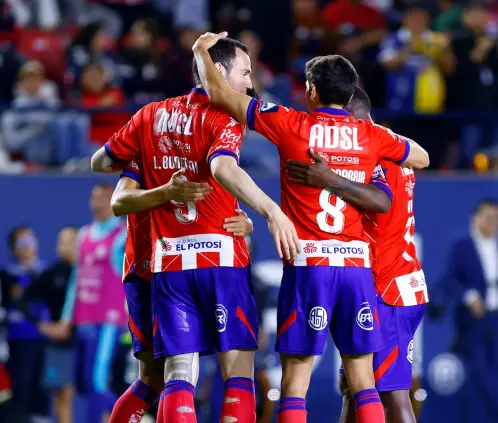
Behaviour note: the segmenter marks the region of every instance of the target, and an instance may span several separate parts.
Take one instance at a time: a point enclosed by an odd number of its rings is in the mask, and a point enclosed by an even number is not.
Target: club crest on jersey
[[[161,247],[163,251],[170,251],[172,249],[172,245],[168,241],[162,240],[160,240],[161,244]]]
[[[369,331],[373,330],[373,315],[370,306],[368,302],[363,302],[362,305],[363,306],[359,311],[357,315],[357,323],[360,328],[364,330]]]
[[[221,304],[216,304],[216,308],[215,313],[217,324],[217,331],[219,332],[223,332],[226,330],[227,324],[227,309]]]
[[[258,107],[258,112],[262,114],[263,113],[277,112],[278,110],[278,105],[269,102],[261,101]]]
[[[413,197],[414,191],[414,189],[415,183],[411,181],[407,181],[405,185],[405,190],[407,194],[409,197]]]

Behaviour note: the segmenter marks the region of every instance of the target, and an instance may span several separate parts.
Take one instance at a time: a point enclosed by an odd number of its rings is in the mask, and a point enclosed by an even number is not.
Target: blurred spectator
[[[44,29],[53,29],[60,25],[61,17],[58,1],[56,0],[45,0],[41,1],[37,0],[8,0],[13,12],[17,23],[23,27],[36,27]]]
[[[452,58],[447,49],[448,39],[444,35],[435,33],[429,29],[430,17],[426,9],[412,8],[406,11],[403,20],[403,26],[397,31],[389,35],[383,42],[379,56],[379,60],[387,70],[387,92],[389,100],[388,107],[393,110],[416,111],[422,113],[436,113],[441,111],[444,106],[446,91],[445,83],[442,72],[451,70]]]
[[[439,15],[434,19],[433,26],[434,30],[438,32],[452,32],[458,30],[462,28],[462,16],[464,8],[460,1],[461,0],[439,0],[438,3],[440,11]]]
[[[119,107],[126,105],[126,100],[122,91],[120,88],[109,85],[106,80],[106,76],[103,67],[97,63],[90,63],[82,71],[80,80],[81,92],[81,101],[80,105],[87,109]],[[90,138],[92,142],[103,144],[128,121],[130,115],[126,112],[109,110],[100,112],[93,113],[92,118]]]
[[[44,302],[49,309],[51,321],[59,321],[65,301],[66,293],[77,254],[76,242],[78,229],[72,225],[62,229],[58,236],[57,249],[58,261],[46,270],[26,289],[21,297],[16,302],[17,307],[29,318],[38,324],[38,317],[30,315],[29,308],[29,303],[36,301]],[[72,413],[74,354],[72,339],[61,341],[54,341],[47,348],[44,368],[43,383],[46,389],[55,392],[54,410],[58,423],[72,423]]]
[[[455,59],[455,66],[454,73],[450,79],[448,106],[457,109],[482,109],[496,107],[498,67],[498,49],[496,39],[496,34],[490,31],[487,25],[489,16],[486,10],[482,5],[477,4],[467,7],[463,14],[463,28],[453,34],[452,48]]]
[[[29,61],[20,68],[18,84],[15,91],[15,97],[12,105],[17,108],[38,106],[49,107],[57,107],[60,103],[56,84],[46,79],[44,69],[42,64],[36,61]]]
[[[78,80],[82,69],[90,63],[97,62],[101,64],[105,70],[108,80],[114,83],[119,82],[119,75],[117,71],[117,63],[119,59],[110,49],[111,41],[104,27],[101,23],[91,23],[84,27],[78,34],[73,41],[68,53],[68,71],[66,77],[66,83],[71,86],[74,82]]]
[[[170,91],[175,81],[168,77],[168,70],[163,65],[165,58],[155,19],[145,19],[143,20],[138,20],[133,24],[126,47],[121,54],[125,62],[120,68],[120,72],[123,78],[122,87],[126,95],[139,104],[143,104],[164,99]]]
[[[173,19],[173,23],[176,28],[179,28],[187,26],[195,28],[200,31],[204,31],[208,29],[209,25],[207,18],[208,18],[208,2],[204,0],[184,0],[180,1],[174,0],[152,0],[152,2],[156,8],[164,13],[168,13],[172,15]]]
[[[268,92],[268,88],[271,88],[274,84],[275,80],[275,76],[269,68],[260,61],[260,54],[262,45],[261,40],[256,33],[250,30],[245,30],[240,33],[238,39],[248,47],[251,60],[251,69],[252,67],[251,78],[253,83],[253,87],[261,98],[267,101],[275,103],[280,103],[283,101]]]
[[[179,29],[177,40],[171,47],[168,52],[168,61],[167,66],[168,72],[171,72],[175,79],[175,84],[168,96],[184,95],[193,85],[192,72],[192,58],[193,60],[192,46],[201,34],[199,31],[191,27],[187,26]]]
[[[292,53],[295,58],[302,58],[298,66],[294,70],[298,73],[303,73],[305,61],[309,60],[316,55],[322,54],[323,51],[322,40],[327,30],[325,22],[320,13],[318,0],[293,0],[294,41],[292,48]]]
[[[13,263],[0,272],[3,288],[4,304],[8,311],[9,333],[9,353],[8,369],[13,381],[13,402],[16,415],[11,417],[10,421],[18,423],[29,423],[31,418],[39,418],[41,422],[46,422],[50,412],[50,407],[48,395],[41,385],[41,376],[45,354],[46,340],[36,328],[15,305],[16,301],[44,268],[44,263],[38,258],[38,242],[33,231],[28,226],[20,226],[11,230],[8,236],[9,247],[14,259]],[[29,303],[29,311],[42,321],[48,319],[48,310],[44,304],[37,302]]]
[[[463,412],[462,421],[491,423],[495,421],[498,410],[498,395],[494,386],[498,377],[498,338],[496,329],[498,325],[498,203],[493,199],[483,199],[477,206],[471,220],[468,232],[454,241],[451,246],[441,282],[433,292],[434,304],[444,310],[446,304],[451,303],[456,304],[454,315],[457,336],[454,349],[465,365],[466,382],[462,390]]]

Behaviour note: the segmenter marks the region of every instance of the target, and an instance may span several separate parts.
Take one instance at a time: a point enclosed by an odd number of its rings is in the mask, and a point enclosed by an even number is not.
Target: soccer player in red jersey
[[[373,257],[373,272],[378,301],[377,307],[384,344],[384,348],[374,354],[373,364],[376,387],[387,410],[388,423],[415,423],[416,419],[410,399],[409,391],[412,386],[412,362],[414,342],[414,335],[422,319],[428,299],[427,287],[423,271],[417,257],[413,239],[415,230],[414,223],[413,201],[415,181],[413,168],[402,167],[383,159],[380,163],[388,184],[394,195],[389,213],[383,214],[367,213],[363,219],[365,232],[370,240]],[[338,186],[342,196],[351,199],[354,192],[363,189],[358,184],[352,183],[333,173],[324,165],[320,163],[320,157],[314,157],[317,161],[313,164],[305,163],[293,163],[290,167],[293,178],[310,185],[328,187],[335,191]],[[361,88],[357,88],[347,108],[356,118],[370,120],[370,101],[367,94]],[[340,381],[344,399],[341,422],[352,423],[356,421],[353,401],[347,389],[347,382],[343,374]]]
[[[192,366],[195,354],[218,352],[225,384],[225,397],[221,416],[243,423],[252,423],[256,420],[253,376],[254,351],[257,347],[257,328],[256,307],[250,277],[249,256],[244,239],[226,231],[223,227],[226,218],[232,217],[238,209],[237,198],[242,200],[257,212],[267,218],[279,252],[289,258],[299,251],[299,242],[294,226],[277,205],[260,189],[238,165],[244,127],[232,117],[211,103],[202,88],[196,88],[189,94],[144,106],[92,159],[92,168],[100,172],[111,168],[112,161],[129,161],[135,158],[141,168],[143,185],[147,188],[140,203],[150,210],[152,234],[152,270],[154,358],[166,357],[162,418],[169,423],[196,421],[193,398],[197,375]],[[227,81],[239,92],[245,92],[253,86],[250,77],[250,62],[246,46],[234,40],[226,40],[210,52]],[[160,193],[161,187],[178,169],[185,169],[182,178],[208,184],[213,190],[201,201],[177,202],[171,201],[154,208],[150,204]]]
[[[150,269],[151,247],[151,233],[149,211],[132,212],[143,208],[140,199],[142,192],[140,171],[137,163],[133,160],[124,169],[113,195],[111,203],[114,214],[118,216],[127,214],[127,235],[123,268],[123,279],[129,315],[129,327],[132,338],[133,352],[139,363],[139,377],[119,399],[114,406],[109,423],[118,423],[132,420],[138,423],[158,397],[164,385],[164,360],[155,360],[153,353],[151,286],[152,275]],[[173,175],[171,182],[164,187],[164,202],[174,200],[181,202],[200,201],[210,192],[209,186],[183,180],[178,172]],[[227,231],[242,237],[249,235],[253,229],[252,222],[243,211],[239,210],[237,216],[228,218],[225,227]],[[195,358],[194,365],[198,365],[198,357]]]
[[[278,306],[278,330],[276,350],[281,354],[283,373],[279,417],[279,423],[301,423],[306,421],[305,398],[310,381],[313,356],[322,354],[329,329],[341,354],[350,389],[355,401],[357,418],[360,423],[384,423],[384,411],[377,392],[372,367],[373,353],[382,349],[382,338],[376,318],[376,298],[372,277],[368,239],[363,230],[362,213],[328,190],[305,186],[290,182],[283,171],[281,176],[282,208],[296,226],[303,251],[285,264]],[[358,77],[351,63],[339,55],[313,58],[306,66],[307,86],[306,98],[310,113],[298,112],[288,108],[256,100],[232,90],[223,78],[207,51],[227,34],[208,34],[200,37],[193,47],[202,83],[212,102],[222,107],[276,144],[283,164],[289,159],[307,160],[310,147],[326,156],[329,166],[336,172],[355,182],[369,181],[379,160],[385,159],[418,167],[428,166],[428,155],[421,147],[372,122],[357,120],[344,110],[356,89]]]

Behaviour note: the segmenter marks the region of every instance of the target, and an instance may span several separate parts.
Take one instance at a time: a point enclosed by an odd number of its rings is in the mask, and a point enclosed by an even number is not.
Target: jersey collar
[[[196,87],[191,90],[192,93],[196,93],[206,96],[208,96],[206,91],[202,88],[201,88]]]
[[[321,107],[314,110],[313,113],[323,113],[333,115],[346,116],[350,116],[350,113],[344,109],[340,109],[328,107]]]

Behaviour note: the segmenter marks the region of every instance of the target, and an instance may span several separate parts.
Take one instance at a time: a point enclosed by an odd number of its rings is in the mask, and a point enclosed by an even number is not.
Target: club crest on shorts
[[[215,316],[216,314],[217,328],[218,332],[223,332],[226,330],[227,324],[227,309],[221,304],[217,304],[216,307]]]
[[[328,319],[326,310],[322,307],[317,306],[312,308],[309,314],[308,322],[311,328],[318,331],[325,329],[327,325]]]
[[[407,360],[411,363],[413,363],[413,356],[414,344],[414,340],[411,340],[409,344],[408,343],[407,352]]]
[[[368,302],[363,302],[362,307],[359,311],[357,315],[357,323],[360,328],[364,330],[370,331],[373,330],[373,315],[370,306]]]

